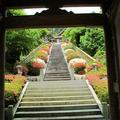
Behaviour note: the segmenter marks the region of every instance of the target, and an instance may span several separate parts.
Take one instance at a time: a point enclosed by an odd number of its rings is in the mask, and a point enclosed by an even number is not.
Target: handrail
[[[85,57],[83,56],[86,56],[88,58],[90,58],[88,59],[94,62],[96,62],[96,59],[95,59],[88,54],[82,50],[80,48],[76,47],[77,50],[81,52],[79,53],[82,53],[83,57],[82,55],[83,60]],[[86,59],[86,61],[87,61],[87,60]]]

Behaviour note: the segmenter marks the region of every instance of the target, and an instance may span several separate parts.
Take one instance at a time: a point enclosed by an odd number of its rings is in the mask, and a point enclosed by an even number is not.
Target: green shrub
[[[106,65],[106,58],[105,60],[106,56],[105,51],[103,50],[99,50],[99,52],[98,50],[94,56],[96,60],[97,59],[101,64]]]
[[[73,51],[75,52],[71,52],[66,54],[66,58],[68,62],[73,59],[76,58],[80,58],[80,55],[78,51]]]
[[[17,97],[15,96],[13,91],[5,91],[5,107],[8,107],[10,105],[15,105],[17,102]]]
[[[70,53],[75,52],[75,50],[71,49],[67,49],[64,51],[65,55],[68,55]]]
[[[78,67],[74,68],[75,73],[79,74],[82,73],[80,74],[85,74],[85,67]]]
[[[107,80],[94,80],[92,84],[93,87],[100,100],[103,102],[109,102],[108,93],[108,89]]]
[[[75,46],[72,44],[71,43],[67,44],[65,47],[64,45],[64,50],[71,49],[75,50]]]
[[[37,57],[45,61],[46,63],[48,59],[48,53],[44,51],[40,50],[42,51],[38,51],[36,54],[36,59]]]

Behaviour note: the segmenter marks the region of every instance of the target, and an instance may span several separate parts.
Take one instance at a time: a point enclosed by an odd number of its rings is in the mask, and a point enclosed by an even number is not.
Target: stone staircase
[[[104,120],[100,110],[98,107],[98,106],[88,87],[86,82],[83,80],[72,80],[70,81],[54,81],[34,82],[30,82],[22,100],[19,107],[18,107],[14,120]]]
[[[20,104],[14,117],[14,120],[104,120],[104,119],[98,106],[87,84],[85,80],[82,79],[78,80],[71,80],[67,65],[63,56],[62,51],[59,44],[54,44],[46,72],[45,76],[44,81],[34,82],[29,82],[29,84]]]
[[[63,51],[62,53],[61,45],[59,43],[55,43],[54,45],[53,43],[53,46],[49,60],[46,71],[44,79],[45,81],[49,81],[64,80],[71,80],[70,74],[68,68],[67,64],[64,58]]]

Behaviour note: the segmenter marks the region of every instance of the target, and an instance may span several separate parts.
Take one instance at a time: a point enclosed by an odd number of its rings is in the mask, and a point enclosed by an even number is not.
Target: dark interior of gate
[[[109,96],[110,110],[111,120],[119,120],[120,118],[120,87],[120,81],[119,83],[120,75],[119,77],[120,69],[120,48],[119,50],[120,42],[120,1],[118,0],[56,0],[33,0],[29,1],[21,0],[22,1],[14,0],[0,0],[0,58],[1,56],[0,65],[0,120],[4,120],[4,83],[5,61],[5,31],[8,29],[28,28],[32,28],[53,27],[62,27],[83,26],[102,26],[104,27],[106,43],[107,63],[108,72],[109,86]],[[81,7],[84,6],[88,7],[93,6],[99,6],[103,9],[101,14],[97,13],[97,14],[92,13],[88,14],[84,13],[85,14],[74,14],[60,9],[58,8],[67,7]],[[7,10],[12,9],[19,9],[30,8],[48,8],[48,10],[44,11],[41,13],[37,13],[36,15],[24,16],[7,16],[6,14]]]

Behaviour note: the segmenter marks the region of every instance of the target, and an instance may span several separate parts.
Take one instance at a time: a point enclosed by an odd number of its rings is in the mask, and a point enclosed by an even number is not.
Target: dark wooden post
[[[5,27],[4,23],[5,13],[5,9],[2,9],[1,5],[0,8],[0,120],[4,120],[4,79],[5,65]]]
[[[117,71],[116,66],[117,66],[116,59],[116,53],[117,55],[115,48],[116,50],[114,31],[114,25],[113,21],[110,20],[110,17],[108,13],[104,12],[104,11],[103,9],[104,19],[104,29],[105,33],[106,53],[107,60],[108,74],[108,78],[109,82],[108,80],[109,95],[110,111],[110,120],[118,120],[120,119],[119,116],[119,104],[118,99],[119,101],[118,95],[117,80],[117,73],[116,69]]]

